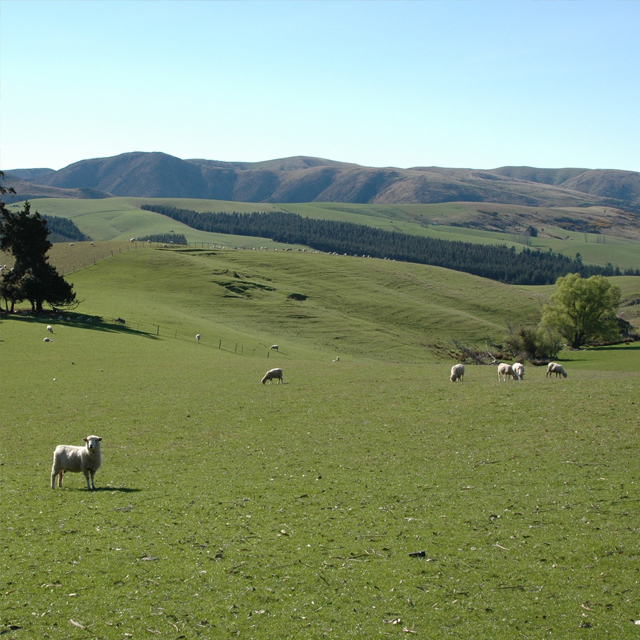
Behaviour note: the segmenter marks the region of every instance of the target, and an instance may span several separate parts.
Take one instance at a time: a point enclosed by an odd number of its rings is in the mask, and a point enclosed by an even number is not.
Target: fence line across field
[[[76,264],[65,269],[59,268],[61,276],[69,275],[95,265],[103,260],[126,251],[148,248],[177,248],[181,247],[214,249],[221,250],[243,250],[254,249],[253,245],[233,246],[223,243],[201,242],[190,242],[185,245],[180,245],[172,243],[137,241],[131,242],[124,244],[116,249],[110,249],[106,251],[100,251],[99,245],[96,245],[96,252],[91,258],[82,260],[81,264]],[[69,246],[87,244],[86,243],[68,243]]]
[[[162,329],[161,325],[145,321],[135,321],[135,331],[157,336],[157,337],[178,339],[188,341],[197,340],[198,344],[211,348],[215,348],[242,356],[251,357],[255,357],[257,351],[259,358],[264,347],[246,347],[243,343],[231,340],[224,340],[218,337],[208,340],[202,336],[196,340],[195,335],[189,334],[182,332],[177,329]],[[266,359],[270,358],[271,348],[266,348]],[[288,356],[279,351],[279,355],[286,359]],[[133,328],[134,323],[127,323],[124,325]]]

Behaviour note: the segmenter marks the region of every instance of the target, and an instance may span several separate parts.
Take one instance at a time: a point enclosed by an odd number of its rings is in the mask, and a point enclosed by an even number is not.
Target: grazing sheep
[[[513,369],[512,366],[506,363],[500,363],[498,367],[498,380],[506,381],[509,376],[517,380],[518,378]]]
[[[201,334],[197,333],[195,337],[198,342],[199,342],[201,338]]]
[[[277,345],[272,345],[270,348],[270,350],[273,350],[278,351],[279,349],[279,345],[275,344]]]
[[[131,242],[135,242],[135,238],[130,238],[129,242],[130,241]]]
[[[54,341],[51,338],[47,337],[46,337],[42,340],[46,343]]]
[[[512,368],[517,377],[516,379],[524,380],[524,366],[520,363],[516,363],[512,365]]]
[[[54,331],[52,325],[47,325],[46,330],[51,333],[55,332]]]
[[[63,475],[66,471],[73,472],[80,472],[84,473],[87,483],[87,490],[96,489],[94,479],[96,471],[100,468],[102,462],[101,453],[101,437],[92,435],[82,439],[86,442],[85,446],[62,445],[58,445],[54,451],[51,475],[51,488],[55,490],[55,478],[59,475],[58,486],[62,488]]]
[[[455,364],[451,369],[451,373],[450,378],[451,382],[461,381],[462,383],[465,370],[464,365],[460,364]]]
[[[279,380],[279,383],[283,383],[283,370],[280,368],[275,368],[266,372],[264,376],[261,381],[264,385],[268,379],[272,385],[272,380],[276,379]]]
[[[339,362],[340,361],[340,357],[339,356],[335,356],[337,357],[333,360],[334,364],[335,362]]]
[[[552,362],[549,363],[547,368],[546,377],[550,377],[555,372],[556,378],[560,375],[567,379],[568,375],[561,364],[556,363]]]

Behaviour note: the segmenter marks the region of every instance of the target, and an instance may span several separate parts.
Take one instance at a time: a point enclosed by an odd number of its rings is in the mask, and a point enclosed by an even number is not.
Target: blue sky
[[[230,161],[257,161],[299,155],[308,155],[372,166],[444,166],[488,169],[506,165],[640,170],[640,2],[534,1],[250,1],[54,1],[4,0],[0,1],[0,168],[48,167],[57,169],[79,160],[136,151],[161,151],[183,158],[203,158]]]

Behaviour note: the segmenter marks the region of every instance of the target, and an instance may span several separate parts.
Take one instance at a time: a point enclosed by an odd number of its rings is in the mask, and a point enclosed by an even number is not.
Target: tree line
[[[148,235],[136,238],[137,242],[170,243],[180,245],[187,245],[188,243],[185,235],[168,232],[166,233]]]
[[[53,243],[74,241],[77,242],[87,241],[91,239],[81,232],[73,221],[67,218],[63,218],[49,215],[42,215],[42,219],[47,221],[47,225],[49,232],[48,240]]]
[[[546,251],[525,248],[520,252],[504,245],[483,245],[460,241],[451,241],[389,231],[354,223],[306,218],[298,214],[282,212],[259,212],[245,213],[201,212],[162,205],[141,205],[142,209],[159,213],[201,231],[268,238],[278,242],[304,245],[320,251],[353,255],[360,255],[439,266],[511,284],[526,285],[552,284],[560,277],[570,273],[579,273],[582,277],[623,275],[620,269],[609,264],[605,266],[584,265],[579,254],[574,258]],[[626,270],[624,274],[640,275],[640,270]]]

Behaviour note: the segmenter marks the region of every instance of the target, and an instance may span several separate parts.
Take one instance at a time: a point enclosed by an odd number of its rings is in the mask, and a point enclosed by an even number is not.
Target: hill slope
[[[161,250],[141,248],[118,254],[70,276],[79,297],[83,300],[82,313],[125,318],[131,328],[141,327],[164,336],[203,334],[202,344],[218,347],[218,341],[249,354],[255,349],[265,354],[271,344],[280,344],[280,357],[328,358],[337,355],[376,360],[414,362],[451,358],[452,338],[468,341],[502,338],[507,322],[535,321],[541,297],[535,292],[440,268],[394,262],[305,253],[235,251]],[[513,308],[507,319],[504,309]]]
[[[502,203],[532,206],[574,206],[605,205],[640,212],[640,172],[576,169],[537,169],[525,167],[505,167],[490,171],[428,167],[404,169],[391,167],[377,168],[304,156],[254,163],[217,161],[201,159],[184,160],[162,153],[133,152],[112,157],[83,160],[57,171],[22,169],[14,174],[43,185],[65,189],[93,189],[119,196],[200,198],[252,202],[279,202],[418,203],[431,203],[461,201]]]
[[[35,173],[31,174],[29,170],[25,170],[24,175],[32,175],[33,183],[26,178],[23,179],[14,173],[7,173],[3,182],[3,186],[15,189],[15,194],[8,193],[3,195],[3,201],[7,203],[11,203],[42,198],[90,199],[98,199],[110,197],[110,194],[100,190],[89,187],[71,188],[64,188],[40,184],[36,179],[38,175],[48,175],[36,173],[40,171],[48,171],[46,170],[33,170]]]

